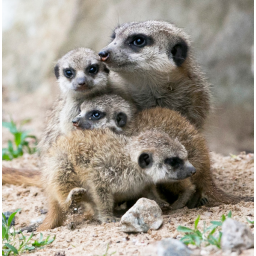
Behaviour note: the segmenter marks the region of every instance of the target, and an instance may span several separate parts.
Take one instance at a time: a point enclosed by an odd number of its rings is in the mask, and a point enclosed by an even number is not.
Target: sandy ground
[[[43,232],[44,235],[56,235],[56,239],[53,244],[29,254],[30,255],[98,255],[103,256],[109,244],[109,255],[113,252],[117,255],[136,255],[145,256],[154,255],[155,243],[160,240],[168,237],[180,239],[183,235],[175,230],[180,224],[189,227],[193,227],[193,222],[199,214],[200,216],[199,229],[203,227],[203,221],[208,227],[211,220],[220,220],[221,215],[226,214],[231,210],[234,219],[247,224],[246,218],[254,220],[254,203],[250,202],[240,202],[239,204],[233,205],[222,205],[214,207],[209,207],[205,206],[195,209],[189,209],[185,208],[170,212],[164,213],[164,222],[161,228],[156,231],[151,230],[147,233],[135,234],[128,234],[120,232],[120,223],[100,224],[93,220],[87,215],[77,214],[70,215],[64,226]],[[254,186],[254,154],[241,154],[237,156],[227,156],[225,157],[211,152],[211,156],[214,169],[214,177],[219,187],[231,194],[253,196]],[[9,211],[21,208],[21,212],[17,215],[15,228],[24,227],[29,225],[37,220],[43,220],[45,214],[43,210],[47,209],[46,199],[41,189],[34,187],[29,187],[9,185],[4,185],[2,189],[2,200],[3,211]],[[36,156],[25,155],[21,158],[9,162],[4,162],[5,165],[16,167],[31,167],[38,168],[38,160]],[[213,247],[205,247],[198,251],[203,255],[207,254],[212,255],[228,255],[214,249]],[[254,249],[246,250],[240,255],[253,255]],[[71,223],[75,223],[75,228],[71,230]],[[254,233],[254,227],[250,226],[253,233]]]

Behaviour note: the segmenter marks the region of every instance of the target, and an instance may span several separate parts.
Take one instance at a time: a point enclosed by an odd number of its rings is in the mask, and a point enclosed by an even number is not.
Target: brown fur
[[[40,231],[56,227],[62,224],[73,197],[78,197],[83,196],[86,200],[92,204],[96,217],[101,221],[106,222],[115,220],[113,213],[114,202],[118,203],[129,199],[136,198],[149,186],[161,180],[177,180],[179,175],[186,177],[192,173],[184,167],[179,170],[173,171],[172,167],[165,160],[176,156],[188,163],[186,149],[176,140],[172,140],[164,133],[151,132],[149,131],[135,137],[128,138],[121,135],[117,135],[107,129],[103,130],[75,131],[67,136],[62,136],[56,141],[50,149],[47,155],[47,159],[44,163],[42,184],[44,184],[49,202],[49,212],[45,220],[39,228]],[[158,196],[156,194],[149,196],[157,200]],[[146,154],[146,161],[144,157]]]
[[[27,169],[19,169],[3,166],[2,169],[2,184],[24,185],[41,187],[40,175],[40,171]]]
[[[140,133],[147,130],[154,129],[160,132],[164,132],[170,136],[170,138],[177,138],[181,144],[185,147],[188,153],[188,159],[196,169],[196,174],[191,177],[191,181],[195,186],[195,192],[192,198],[187,203],[188,207],[194,207],[198,205],[204,193],[209,199],[213,199],[218,202],[227,203],[237,203],[242,200],[253,201],[253,198],[249,197],[241,197],[230,195],[228,195],[216,186],[213,180],[210,168],[210,161],[208,148],[205,140],[201,134],[183,117],[178,113],[172,110],[158,107],[152,109],[144,110],[138,114],[130,125],[124,128],[124,134],[130,136],[135,136]],[[165,183],[158,187],[159,194],[171,195],[168,199],[168,203],[172,203],[174,198],[178,196],[180,201],[181,193],[187,193],[186,188],[187,187],[186,180],[174,183]],[[182,195],[188,199],[189,197]]]
[[[121,88],[130,95],[140,109],[155,107],[157,106],[169,108],[177,111],[187,118],[193,124],[200,130],[203,126],[210,109],[210,92],[208,84],[193,58],[189,39],[186,33],[172,24],[162,21],[146,21],[144,22],[136,22],[126,23],[120,26],[115,29],[112,42],[99,53],[102,59],[111,70],[110,75],[111,83]],[[136,35],[144,35],[147,39],[147,44],[143,47],[137,47],[132,44]],[[108,53],[108,57],[103,56]]]

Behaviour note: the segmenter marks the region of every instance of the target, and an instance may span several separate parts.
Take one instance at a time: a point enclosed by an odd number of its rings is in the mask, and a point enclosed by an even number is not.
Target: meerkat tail
[[[31,186],[42,187],[40,180],[40,171],[31,169],[14,168],[10,167],[3,166],[2,169],[2,184],[7,184],[20,185],[25,184],[23,185]]]
[[[254,201],[254,197],[246,196],[245,197],[232,195],[226,193],[222,190],[216,186],[216,185],[213,181],[213,180],[209,182],[206,187],[208,189],[204,189],[204,192],[208,197],[213,199],[217,201],[218,202],[229,204],[235,204],[240,202],[241,201]]]

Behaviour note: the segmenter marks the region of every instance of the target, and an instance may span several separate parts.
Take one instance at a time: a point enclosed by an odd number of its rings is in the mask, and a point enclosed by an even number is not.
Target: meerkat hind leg
[[[59,204],[58,201],[54,200],[50,200],[49,203],[49,210],[42,224],[38,227],[37,231],[43,231],[48,229],[52,229],[61,226],[65,219],[65,214],[63,210]]]

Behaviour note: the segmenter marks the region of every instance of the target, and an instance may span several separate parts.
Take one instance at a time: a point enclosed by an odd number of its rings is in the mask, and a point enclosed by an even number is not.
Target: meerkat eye
[[[173,157],[169,158],[166,158],[164,162],[169,165],[176,168],[177,167],[178,167],[183,164],[183,160],[178,157]]]
[[[135,46],[142,47],[146,45],[146,41],[142,36],[139,36],[135,37],[135,38],[131,43]]]
[[[99,70],[99,66],[97,65],[92,65],[87,68],[87,72],[90,74],[97,74]]]
[[[64,75],[68,78],[73,78],[75,75],[75,71],[73,69],[69,68],[63,70]]]
[[[92,110],[94,111],[89,112],[87,116],[87,119],[92,120],[98,120],[103,118],[104,116],[105,118],[106,113],[96,110]]]

